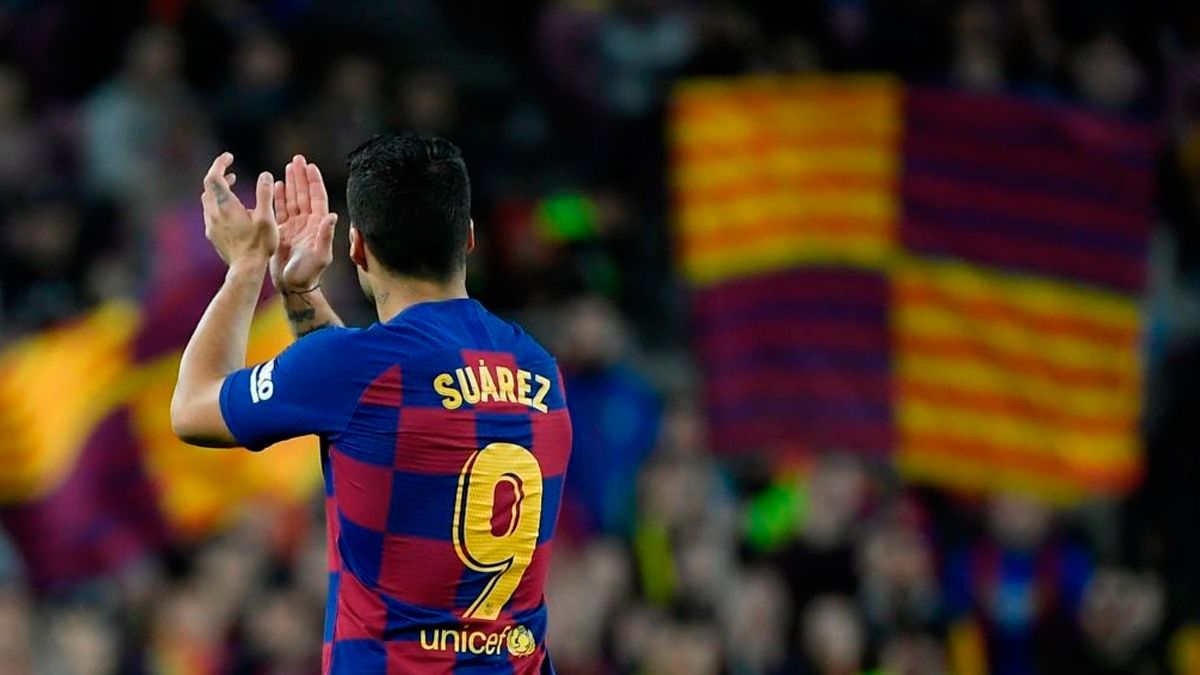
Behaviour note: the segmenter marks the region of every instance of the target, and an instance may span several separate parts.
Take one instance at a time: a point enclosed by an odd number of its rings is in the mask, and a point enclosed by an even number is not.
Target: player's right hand
[[[285,168],[285,180],[274,182],[275,210],[279,218],[279,246],[269,263],[272,282],[280,293],[297,293],[312,290],[319,285],[321,276],[332,260],[332,243],[338,214],[329,212],[329,200],[323,178],[317,165],[308,163],[302,155],[296,155]]]
[[[222,259],[231,266],[240,262],[264,262],[277,250],[279,238],[272,200],[273,178],[269,172],[260,173],[256,187],[257,202],[253,211],[247,209],[231,188],[236,176],[226,173],[233,161],[233,155],[225,151],[215,159],[204,179],[204,189],[201,195],[206,235]]]

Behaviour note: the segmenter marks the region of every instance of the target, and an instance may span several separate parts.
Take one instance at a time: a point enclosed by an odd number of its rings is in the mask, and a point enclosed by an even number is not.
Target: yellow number
[[[536,458],[525,448],[511,443],[492,443],[472,455],[463,466],[459,476],[453,524],[453,538],[456,551],[463,563],[472,570],[493,574],[482,592],[464,612],[464,618],[496,619],[503,607],[513,595],[530,563],[537,545],[542,505],[542,473]],[[497,487],[506,483],[515,493],[506,531],[498,536],[493,531],[492,523]]]

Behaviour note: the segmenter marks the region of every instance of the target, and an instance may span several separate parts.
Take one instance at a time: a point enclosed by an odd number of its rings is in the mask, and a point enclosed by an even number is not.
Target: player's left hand
[[[273,179],[269,171],[260,174],[256,187],[256,204],[253,210],[247,209],[232,190],[236,175],[227,172],[233,160],[233,155],[226,151],[215,159],[204,179],[204,190],[201,196],[204,212],[205,234],[223,260],[231,266],[243,262],[266,262],[278,247],[279,235],[274,212],[272,195]]]
[[[299,154],[285,167],[285,181],[274,183],[275,210],[281,220],[279,228],[280,237],[279,246],[270,262],[271,280],[280,293],[300,293],[312,290],[319,285],[322,274],[332,261],[333,256],[332,243],[338,214],[330,212],[328,194],[319,168]]]

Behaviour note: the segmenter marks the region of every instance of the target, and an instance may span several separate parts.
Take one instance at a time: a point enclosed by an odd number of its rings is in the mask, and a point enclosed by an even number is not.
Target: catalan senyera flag
[[[1139,351],[1139,301],[1151,218],[1154,135],[1145,127],[1060,105],[1001,96],[906,88],[886,77],[858,76],[692,82],[679,86],[672,104],[672,141],[677,259],[691,288],[697,351],[706,375],[704,391],[713,443],[723,453],[767,451],[790,446],[890,455],[909,478],[969,491],[1016,489],[1063,501],[1125,491],[1140,479],[1141,453],[1138,431],[1142,391]]]
[[[285,505],[302,504],[320,488],[320,468],[315,437],[298,438],[278,444],[263,453],[252,453],[242,450],[206,450],[187,445],[177,439],[170,428],[169,403],[173,391],[181,353],[175,351],[148,362],[139,372],[139,385],[127,403],[135,436],[144,453],[145,466],[160,494],[160,507],[175,533],[187,538],[197,537],[225,526],[246,504]],[[273,302],[261,308],[252,326],[247,363],[258,363],[271,359],[285,349],[292,341],[283,309]]]
[[[47,589],[120,565],[166,541],[166,530],[158,511],[154,492],[141,468],[139,451],[129,440],[122,402],[131,392],[131,340],[137,326],[138,308],[124,303],[112,303],[68,323],[18,341],[0,353],[0,462],[6,469],[0,473],[0,520],[25,560],[29,579],[36,588]]]
[[[0,353],[0,462],[9,469],[0,473],[0,519],[25,559],[32,583],[41,590],[72,583],[117,566],[169,541],[187,541],[227,526],[248,503],[284,506],[303,504],[319,487],[319,466],[314,439],[296,439],[256,455],[244,451],[193,448],[178,441],[170,430],[169,405],[181,352],[177,349],[144,363],[135,362],[133,338],[141,322],[140,309],[123,303],[102,306],[79,319],[21,340]],[[252,328],[250,356],[255,362],[273,357],[291,341],[283,311],[273,303],[261,308]]]
[[[297,439],[256,454],[238,450],[192,448],[178,441],[170,430],[169,405],[183,346],[223,275],[223,267],[202,238],[203,228],[194,212],[188,218],[170,219],[160,227],[158,267],[149,294],[139,303],[112,301],[76,319],[24,337],[0,351],[0,467],[0,521],[12,536],[35,588],[47,590],[76,583],[114,569],[171,541],[188,541],[231,525],[244,508],[255,503],[282,509],[302,507],[320,488],[320,468],[315,438]],[[248,362],[259,362],[274,357],[292,341],[283,311],[277,301],[263,300],[252,324]]]
[[[696,285],[710,286],[716,283],[816,263],[841,263],[878,267],[894,248],[899,201],[896,191],[901,123],[899,86],[881,76],[838,79],[749,79],[736,82],[699,82],[683,85],[675,98],[672,133],[676,215],[679,226],[679,253],[685,276]]]

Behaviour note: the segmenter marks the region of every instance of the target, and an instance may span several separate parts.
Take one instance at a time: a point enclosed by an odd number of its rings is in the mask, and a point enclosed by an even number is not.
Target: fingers
[[[232,187],[236,184],[237,177],[235,174],[231,173],[225,176],[226,181],[228,186]]]
[[[314,213],[311,209],[311,200],[309,183],[307,171],[307,163],[303,155],[296,154],[293,160],[293,166],[295,171],[297,203],[301,214],[305,214]]]
[[[214,198],[212,193],[206,189],[200,193],[200,197],[205,217],[204,220],[207,227],[211,212],[215,209]]]
[[[284,181],[275,181],[273,188],[273,193],[274,207],[276,216],[286,218],[288,214],[286,203],[286,189]]]
[[[317,165],[309,163],[306,168],[308,188],[309,188],[310,206],[313,214],[320,215],[324,215],[329,213],[329,200],[327,191],[320,171]]]
[[[210,191],[206,190],[201,193],[201,198],[203,214],[204,231],[206,239],[211,239],[214,214],[219,210],[215,203],[215,197]]]
[[[215,183],[223,181],[226,171],[233,161],[233,155],[228,152],[224,152],[217,156],[204,178],[205,186],[208,187],[210,183]]]
[[[274,203],[274,181],[270,172],[264,171],[259,176],[256,186],[256,196],[255,215],[261,219],[267,219],[271,222],[275,222]]]
[[[318,225],[317,239],[320,250],[325,251],[331,250],[336,225],[338,218],[337,213],[330,213],[325,216]]]
[[[288,216],[295,216],[300,214],[296,191],[297,178],[294,163],[290,162],[285,166],[285,196],[286,212]]]
[[[228,152],[224,152],[214,160],[204,179],[204,185],[205,191],[211,193],[214,199],[216,207],[222,207],[232,204],[240,205],[240,202],[231,190],[231,183],[237,179],[233,174],[226,176],[226,172],[233,160],[233,155]]]

